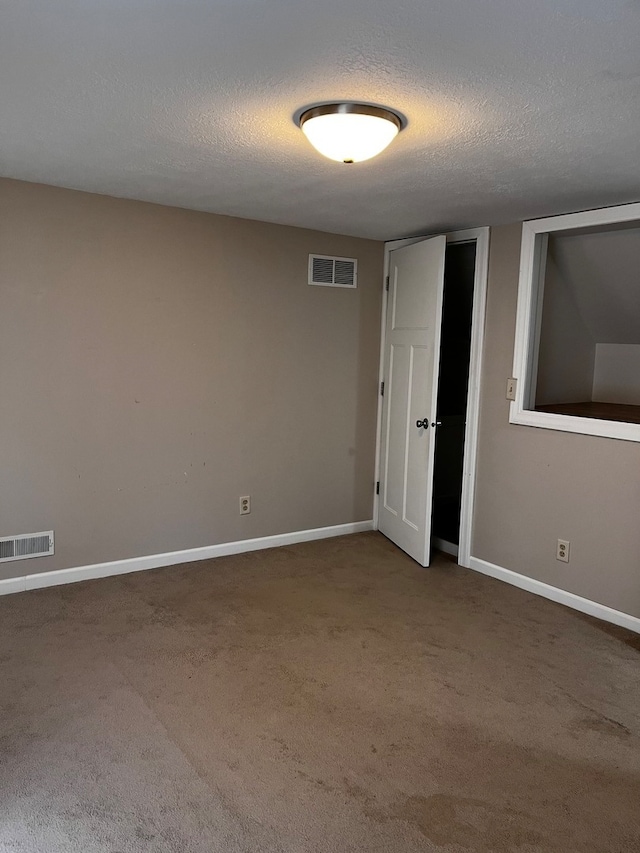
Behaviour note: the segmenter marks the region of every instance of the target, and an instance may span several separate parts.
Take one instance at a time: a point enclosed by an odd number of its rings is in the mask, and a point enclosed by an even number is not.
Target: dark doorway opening
[[[465,437],[471,346],[472,316],[475,272],[476,240],[464,243],[450,243],[446,247],[443,308],[441,335],[439,383],[437,405],[437,421],[434,478],[432,534],[433,545],[456,553],[459,542]]]

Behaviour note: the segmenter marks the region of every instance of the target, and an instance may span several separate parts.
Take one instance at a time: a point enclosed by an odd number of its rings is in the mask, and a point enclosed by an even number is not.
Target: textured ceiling
[[[640,199],[640,2],[632,0],[243,0],[0,0],[0,173],[5,176],[216,212],[381,239],[526,218]],[[390,106],[406,115],[409,125],[379,159],[350,166],[328,162],[313,151],[291,118],[300,107],[335,99],[357,99]]]

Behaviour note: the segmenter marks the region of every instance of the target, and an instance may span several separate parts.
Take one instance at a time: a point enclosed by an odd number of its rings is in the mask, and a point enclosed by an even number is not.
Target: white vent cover
[[[357,288],[357,259],[310,254],[309,259],[308,284],[333,287],[352,288]]]
[[[9,537],[0,538],[0,563],[9,561],[33,558],[53,554],[54,552],[54,531],[48,531],[34,534],[27,534]]]

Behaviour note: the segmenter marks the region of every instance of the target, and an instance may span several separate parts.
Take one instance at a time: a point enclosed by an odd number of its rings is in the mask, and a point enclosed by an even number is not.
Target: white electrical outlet
[[[517,380],[514,378],[510,378],[507,380],[506,391],[506,399],[511,401],[515,401],[516,395]]]
[[[570,546],[570,542],[565,540],[557,539],[557,548],[556,559],[560,561],[568,563],[569,562]]]
[[[250,514],[251,510],[251,496],[241,496],[239,499],[240,515]]]

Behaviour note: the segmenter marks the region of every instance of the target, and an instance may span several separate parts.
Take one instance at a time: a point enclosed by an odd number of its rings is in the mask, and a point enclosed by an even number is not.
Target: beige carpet
[[[424,571],[378,534],[371,533],[0,598],[0,851],[14,853],[127,853],[131,851],[206,853],[246,851],[406,853],[489,851],[497,853],[637,853],[640,849],[640,655],[637,638],[500,583],[459,568],[442,556]]]

